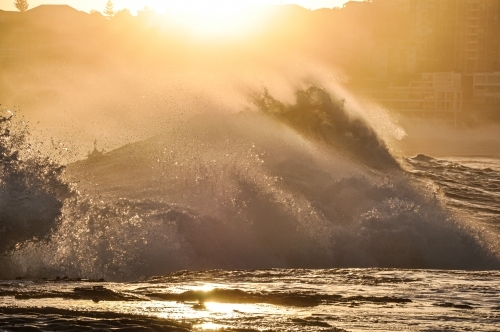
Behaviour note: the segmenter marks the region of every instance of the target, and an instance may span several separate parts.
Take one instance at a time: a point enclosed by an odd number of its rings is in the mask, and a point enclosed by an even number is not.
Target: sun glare
[[[167,2],[153,1],[147,6],[159,13],[169,12],[178,23],[193,31],[206,35],[225,35],[240,34],[243,32],[258,28],[260,17],[251,9],[261,5],[280,3],[279,1],[267,0],[234,1],[234,0],[209,1],[191,0],[185,0],[183,1],[171,1]]]

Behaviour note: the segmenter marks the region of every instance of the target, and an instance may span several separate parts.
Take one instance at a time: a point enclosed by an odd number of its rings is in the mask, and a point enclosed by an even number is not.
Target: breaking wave
[[[20,125],[13,129],[12,122],[12,112],[0,117],[0,249],[0,253],[19,245],[28,240],[37,240],[46,239],[54,228],[60,223],[62,215],[61,209],[65,200],[73,196],[74,192],[71,185],[61,179],[65,168],[45,157],[27,142],[27,126]]]
[[[275,99],[267,91],[252,98],[257,110],[228,115],[210,114],[194,117],[180,126],[161,135],[68,165],[66,183],[60,179],[64,169],[42,158],[25,160],[19,159],[2,173],[2,203],[11,196],[13,182],[9,180],[14,174],[23,174],[26,188],[34,188],[31,197],[32,215],[45,216],[39,220],[27,218],[28,228],[21,221],[26,210],[22,200],[9,203],[10,215],[1,221],[10,244],[1,248],[5,252],[1,264],[10,268],[3,274],[48,277],[59,274],[118,280],[144,278],[177,270],[277,268],[377,267],[483,269],[500,267],[498,252],[495,247],[450,213],[421,182],[402,169],[384,144],[363,120],[350,115],[343,102],[332,97],[323,89],[313,87],[298,91],[296,103],[288,106]],[[3,140],[2,161],[15,149],[7,138]],[[78,182],[79,195],[73,192],[68,182]],[[43,207],[45,214],[38,211],[37,206]]]

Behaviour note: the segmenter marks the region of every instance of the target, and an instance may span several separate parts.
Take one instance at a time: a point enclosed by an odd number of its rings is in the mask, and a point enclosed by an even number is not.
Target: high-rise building
[[[434,72],[432,73],[422,73],[420,77],[414,79],[409,82],[408,86],[390,87],[388,89],[367,91],[367,95],[371,98],[385,107],[407,117],[437,121],[456,126],[461,117],[462,107],[461,74],[450,72]]]
[[[452,71],[459,72],[465,75],[471,75],[476,72],[490,72],[500,70],[500,1],[496,0],[412,0],[411,9],[416,50],[416,69],[421,72],[428,71]]]

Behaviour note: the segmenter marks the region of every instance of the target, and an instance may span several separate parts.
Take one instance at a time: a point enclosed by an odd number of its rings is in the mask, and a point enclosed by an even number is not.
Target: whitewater
[[[323,87],[313,86],[296,90],[294,102],[279,101],[266,90],[250,93],[251,107],[231,114],[220,113],[198,114],[160,134],[105,153],[95,148],[86,159],[63,166],[34,151],[25,128],[15,128],[11,114],[2,117],[0,212],[0,279],[0,330],[20,330],[23,324],[38,330],[54,330],[59,328],[156,331],[213,330],[244,331],[334,331],[403,330],[413,331],[456,330],[495,331],[500,319],[499,311],[500,223],[500,161],[492,157],[434,158],[422,154],[411,157],[395,157],[387,142],[366,119],[349,111],[350,103]]]

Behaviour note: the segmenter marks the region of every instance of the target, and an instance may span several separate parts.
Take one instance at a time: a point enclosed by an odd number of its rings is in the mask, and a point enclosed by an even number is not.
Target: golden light
[[[224,326],[219,324],[216,324],[212,322],[205,322],[207,323],[198,324],[193,326],[194,330],[211,331],[218,331],[225,327]]]
[[[279,1],[271,0],[254,0],[240,1],[228,0],[212,1],[190,0],[165,2],[161,1],[150,1],[147,6],[160,13],[165,12],[169,13],[168,17],[174,18],[177,23],[198,34],[206,36],[223,36],[240,34],[258,28],[261,17],[253,10],[259,6],[279,3]]]
[[[192,288],[195,290],[199,290],[204,292],[208,292],[214,290],[215,286],[211,284],[204,284],[200,286],[196,286]]]

